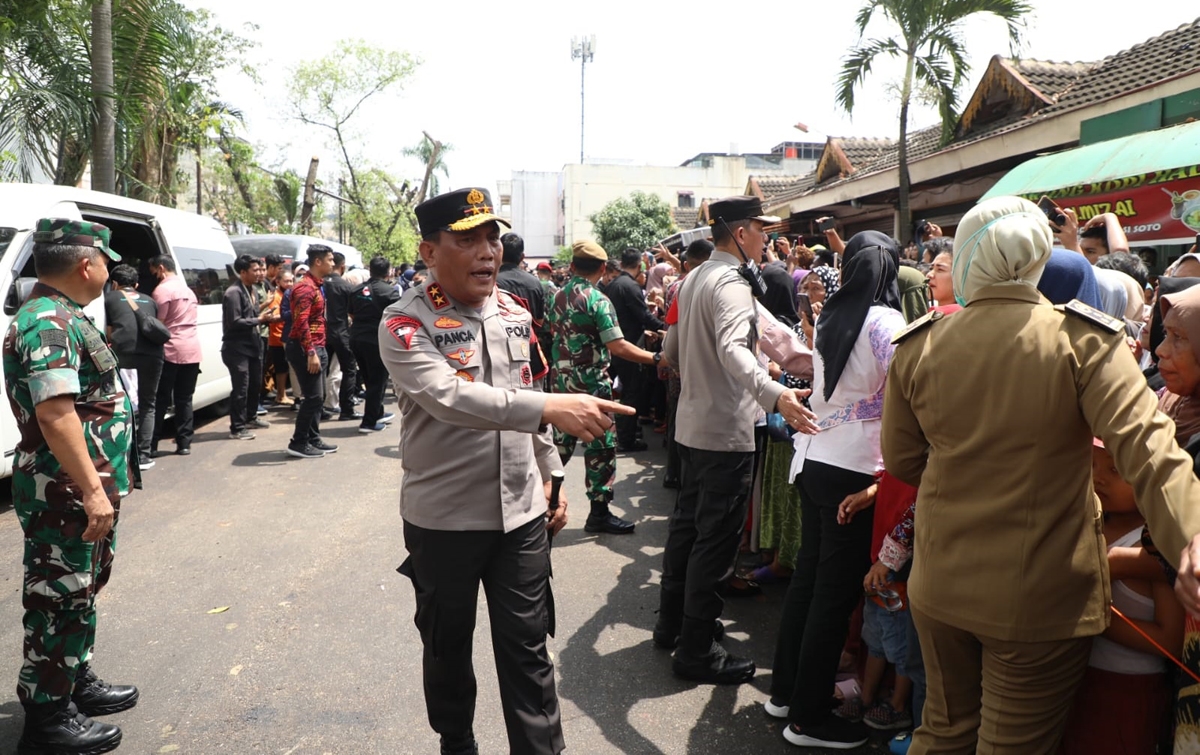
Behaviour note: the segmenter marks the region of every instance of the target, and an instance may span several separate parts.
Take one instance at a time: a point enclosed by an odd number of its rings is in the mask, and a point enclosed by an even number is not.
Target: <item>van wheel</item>
[[[207,413],[209,416],[218,417],[228,415],[230,408],[230,401],[228,397],[209,405],[200,411]]]

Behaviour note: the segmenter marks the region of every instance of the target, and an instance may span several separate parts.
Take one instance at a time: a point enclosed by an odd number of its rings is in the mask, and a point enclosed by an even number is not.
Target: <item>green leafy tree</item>
[[[906,243],[911,235],[910,184],[907,149],[908,115],[915,93],[920,89],[936,92],[943,128],[943,142],[948,141],[957,123],[958,92],[969,70],[966,55],[967,45],[962,36],[962,25],[967,18],[980,13],[994,15],[1006,23],[1013,55],[1021,48],[1025,17],[1031,10],[1031,5],[1023,0],[867,0],[855,18],[860,40],[844,59],[835,94],[836,103],[850,114],[854,110],[856,90],[861,87],[877,58],[883,56],[903,59],[905,70],[900,86],[899,148],[899,225],[902,243]],[[879,14],[897,30],[892,37],[864,39],[868,25]]]
[[[206,12],[189,10],[176,0],[109,0],[96,4],[74,0],[0,0],[0,149],[0,179],[29,181],[44,174],[59,184],[77,185],[90,160],[98,177],[107,174],[109,144],[117,192],[171,204],[180,179],[176,165],[181,151],[195,151],[211,138],[215,121],[225,118],[232,108],[220,104],[216,96],[215,73],[226,67],[239,64],[250,41],[216,26]],[[104,26],[103,7],[111,3],[111,86],[92,72],[93,9]],[[112,138],[98,127],[108,106],[112,111]],[[103,69],[103,54],[97,54],[95,62]]]
[[[593,235],[597,243],[605,250],[609,257],[615,259],[627,248],[647,249],[676,231],[671,214],[671,206],[657,195],[634,191],[626,198],[619,198],[610,202],[589,218],[593,226]]]
[[[288,98],[293,117],[303,123],[326,131],[338,156],[340,172],[346,175],[345,196],[348,200],[346,222],[354,244],[366,255],[379,253],[396,260],[416,254],[415,221],[412,211],[412,193],[397,185],[397,180],[354,148],[363,141],[356,127],[364,105],[373,98],[401,89],[420,63],[407,53],[373,47],[360,40],[342,40],[329,56],[301,64],[292,70],[288,90]]]

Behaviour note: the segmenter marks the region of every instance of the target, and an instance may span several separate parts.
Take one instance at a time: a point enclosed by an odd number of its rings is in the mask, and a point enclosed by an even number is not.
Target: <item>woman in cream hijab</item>
[[[1091,476],[1092,438],[1098,435],[1112,453],[1119,473],[1132,485],[1153,536],[1165,555],[1175,560],[1200,529],[1200,484],[1191,473],[1191,459],[1175,445],[1172,424],[1160,412],[1125,342],[1124,331],[1103,316],[1052,307],[1035,288],[1051,251],[1052,233],[1045,216],[1028,200],[1005,196],[981,203],[964,218],[956,234],[953,285],[962,310],[950,318],[928,320],[898,337],[886,386],[881,438],[885,469],[905,483],[918,486],[914,557],[907,593],[924,655],[928,688],[923,718],[910,753],[1056,753],[1074,693],[1086,670],[1092,638],[1109,624],[1109,589],[1105,548]],[[1189,570],[1184,603],[1194,611],[1200,607],[1194,570]]]

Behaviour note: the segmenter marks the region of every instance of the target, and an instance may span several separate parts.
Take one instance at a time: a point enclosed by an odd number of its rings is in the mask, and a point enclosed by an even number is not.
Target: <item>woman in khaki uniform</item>
[[[913,617],[920,635],[929,683],[922,725],[914,737],[911,753],[1055,753],[1073,695],[1086,667],[1091,639],[1108,625],[1110,592],[1100,513],[1091,482],[1091,437],[1100,436],[1112,453],[1121,476],[1132,484],[1155,541],[1174,559],[1200,530],[1200,485],[1191,472],[1192,461],[1175,445],[1173,425],[1161,412],[1125,343],[1122,323],[1078,303],[1053,308],[1035,289],[1051,250],[1052,232],[1044,215],[1027,200],[1007,197],[984,201],[965,217],[956,234],[952,284],[963,311],[945,320],[933,313],[898,335],[884,402],[882,449],[887,471],[920,489],[912,575],[908,584]],[[1194,570],[1187,569],[1180,586],[1186,607],[1196,611]]]

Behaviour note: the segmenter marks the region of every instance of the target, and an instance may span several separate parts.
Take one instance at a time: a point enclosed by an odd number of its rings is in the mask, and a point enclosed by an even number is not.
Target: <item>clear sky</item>
[[[889,86],[899,79],[899,67],[880,67],[867,82],[852,118],[836,108],[833,95],[841,59],[856,42],[856,0],[809,2],[613,0],[591,3],[510,0],[506,3],[345,0],[321,3],[291,0],[182,0],[190,6],[210,9],[222,25],[239,30],[259,43],[250,56],[262,79],[259,85],[232,71],[220,78],[222,98],[246,112],[246,137],[263,148],[266,163],[279,161],[304,173],[310,156],[321,156],[323,179],[334,179],[335,156],[318,130],[289,120],[283,96],[289,68],[305,58],[325,55],[339,39],[360,38],[373,45],[407,51],[423,61],[406,89],[379,97],[358,119],[359,152],[403,177],[420,177],[421,165],[399,152],[420,140],[422,129],[454,148],[448,155],[449,186],[482,185],[490,188],[516,170],[556,171],[579,158],[580,65],[569,56],[572,36],[596,35],[595,60],[586,67],[586,156],[590,160],[675,166],[698,152],[765,152],[779,142],[843,135],[896,137],[898,104]],[[1069,2],[1065,0],[1032,0],[1036,11],[1028,26],[1023,57],[1059,61],[1097,60],[1196,19],[1195,6],[1164,0]],[[1004,24],[991,17],[979,17],[963,29],[972,65],[971,80],[960,97],[966,100],[992,55],[1009,53]],[[938,120],[933,110],[917,110],[910,127],[928,126]],[[792,127],[799,121],[810,126],[807,136]],[[890,33],[882,24],[867,35]]]

